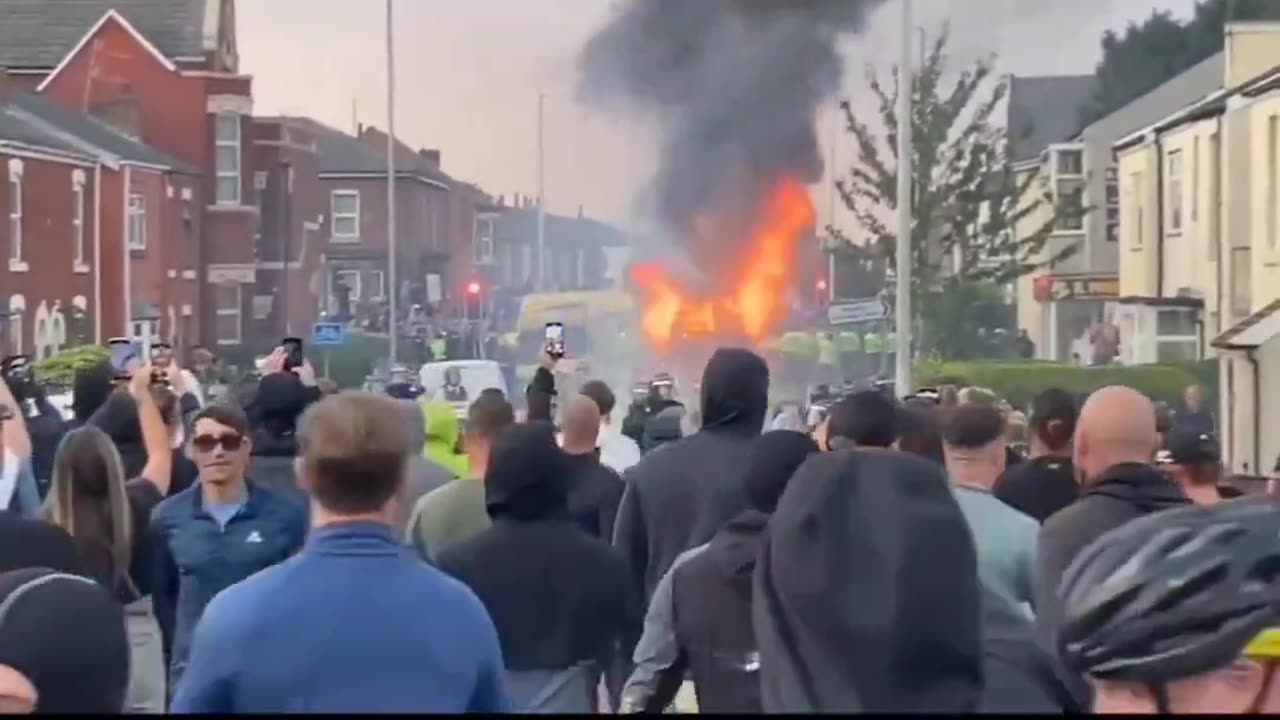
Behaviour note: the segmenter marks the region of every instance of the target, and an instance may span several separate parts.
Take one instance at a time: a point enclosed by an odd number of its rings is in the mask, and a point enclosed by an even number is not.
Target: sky
[[[653,169],[651,124],[643,117],[614,117],[576,104],[577,55],[591,34],[605,23],[617,0],[394,0],[396,134],[412,145],[440,149],[446,173],[477,184],[493,195],[536,194],[538,183],[538,95],[545,95],[543,118],[544,183],[549,211],[566,214],[583,213],[620,224],[633,223],[632,199]],[[240,0],[237,4],[241,71],[253,75],[256,113],[307,115],[349,132],[357,122],[387,127],[385,3],[378,0]],[[1154,6],[1187,16],[1195,0],[913,0],[915,22],[929,38],[949,23],[952,53],[959,64],[994,52],[999,72],[1021,75],[1088,74],[1097,62],[1101,33],[1147,15]],[[898,58],[899,0],[889,0],[877,11],[865,33],[845,43],[846,69],[843,94],[857,104],[865,95],[864,67],[870,62],[886,68]],[[818,120],[824,140],[834,138],[836,167],[849,167],[853,145],[838,134],[838,98]],[[821,227],[831,219],[846,229],[850,222],[825,181],[812,189]]]

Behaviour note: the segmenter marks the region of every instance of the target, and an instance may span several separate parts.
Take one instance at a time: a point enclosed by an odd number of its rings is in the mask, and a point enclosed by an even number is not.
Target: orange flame
[[[785,298],[792,285],[796,241],[814,225],[814,210],[806,189],[799,181],[783,177],[764,199],[748,246],[730,293],[720,298],[695,297],[681,291],[662,268],[654,264],[637,265],[632,272],[632,278],[643,294],[642,329],[656,345],[666,347],[676,331],[685,336],[706,336],[721,330],[735,330],[754,340],[760,340],[782,320]]]

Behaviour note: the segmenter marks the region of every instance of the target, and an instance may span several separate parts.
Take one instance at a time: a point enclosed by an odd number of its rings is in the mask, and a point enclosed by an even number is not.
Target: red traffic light
[[[819,291],[824,291],[828,288],[826,279],[819,279],[816,284],[816,289]]]
[[[467,286],[466,290],[469,295],[477,295],[480,293],[481,289],[480,283],[475,281],[471,281]]]

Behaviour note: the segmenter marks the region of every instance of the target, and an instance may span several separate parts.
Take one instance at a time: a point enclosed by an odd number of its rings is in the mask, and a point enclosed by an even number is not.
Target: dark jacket
[[[526,420],[530,422],[537,421],[554,421],[552,406],[556,392],[554,376],[550,371],[540,366],[536,371],[526,391],[526,403],[527,407]]]
[[[1072,504],[1080,494],[1080,488],[1074,474],[1072,461],[1068,458],[1052,456],[1041,456],[1008,468],[993,486],[993,493],[999,500],[1042,523],[1058,511]]]
[[[645,404],[641,402],[634,402],[629,406],[627,414],[624,418],[621,427],[621,433],[630,438],[639,445],[643,440],[645,425],[649,418]]]
[[[752,441],[761,433],[767,408],[768,368],[760,357],[745,349],[720,349],[712,356],[704,372],[701,385],[702,428],[697,432],[644,457],[628,471],[627,485],[620,507],[613,541],[629,560],[637,592],[647,601],[657,583],[681,552],[708,541],[719,528],[748,508],[742,484]]]
[[[1051,636],[1056,630],[1061,614],[1058,590],[1062,575],[1077,553],[1102,534],[1131,520],[1158,511],[1187,504],[1189,500],[1173,481],[1150,465],[1138,463],[1128,463],[1115,466],[1104,472],[1087,487],[1079,500],[1050,517],[1042,526],[1038,542],[1039,559],[1036,586],[1037,621]]]
[[[110,396],[89,420],[89,424],[99,428],[110,437],[120,454],[125,477],[130,479],[139,477],[147,462],[147,455],[142,437],[136,402],[129,394],[117,393]],[[171,473],[168,496],[172,496],[192,486],[197,481],[198,471],[193,462],[180,450],[174,449],[172,453]],[[192,394],[185,394],[180,400],[180,411],[185,415],[193,407],[198,407],[198,401]]]
[[[608,545],[584,533],[569,516],[566,506],[564,455],[555,444],[554,428],[547,423],[514,425],[498,437],[493,448],[484,481],[486,505],[494,524],[476,536],[442,551],[437,566],[468,585],[485,606],[496,627],[507,671],[563,670],[588,662],[598,669],[606,667],[621,649],[629,651],[638,636],[642,616],[631,600],[625,563]]]
[[[1005,598],[983,587],[982,592],[983,687],[978,713],[983,714],[1034,714],[1080,713],[1085,710],[1078,705],[1059,677],[1060,668],[1056,666],[1056,656],[1046,651],[1038,641],[1033,624]]]
[[[651,417],[645,422],[642,437],[639,443],[640,448],[643,453],[648,453],[662,446],[679,440],[683,435],[682,421],[685,414],[684,406],[676,403],[664,408]]]
[[[308,405],[319,399],[319,390],[305,387],[295,374],[282,372],[268,375],[262,378],[247,410],[253,424],[252,436],[252,459],[248,474],[258,483],[268,489],[301,505],[306,505],[305,495],[296,483],[293,461],[298,453],[296,422]]]
[[[674,569],[673,584],[674,630],[683,650],[676,664],[663,673],[659,697],[669,688],[670,695],[662,698],[662,705],[650,708],[650,712],[659,712],[671,701],[687,667],[696,690],[699,712],[762,714],[758,671],[760,663],[752,622],[752,580],[768,517],[756,510],[749,510],[722,528],[712,539],[705,551]]]
[[[607,543],[611,543],[618,508],[624,488],[624,483],[618,473],[602,464],[599,459],[599,449],[583,455],[567,455],[565,460],[569,481],[567,502],[570,515],[589,534]]]
[[[154,562],[153,598],[157,615],[168,647],[175,680],[185,665],[192,631],[209,601],[222,590],[289,557],[303,544],[307,531],[307,516],[304,508],[250,481],[246,502],[224,527],[203,509],[201,486],[197,485],[162,502],[153,509],[147,541],[152,543]]]
[[[42,490],[48,486],[51,480],[54,461],[59,444],[68,430],[67,424],[63,419],[61,413],[42,396],[35,403],[35,416],[26,418],[27,429],[32,443],[31,468],[38,483]]]

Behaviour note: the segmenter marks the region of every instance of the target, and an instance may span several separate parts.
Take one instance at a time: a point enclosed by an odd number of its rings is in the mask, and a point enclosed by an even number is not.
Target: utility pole
[[[912,392],[911,377],[911,344],[912,316],[911,299],[912,277],[912,176],[913,168],[911,128],[912,92],[913,88],[912,49],[913,32],[911,0],[901,0],[901,38],[897,117],[898,127],[898,176],[897,180],[898,232],[896,251],[896,356],[895,389],[897,395],[904,396]]]
[[[387,104],[387,193],[388,215],[387,220],[388,244],[388,271],[389,315],[387,324],[389,333],[389,360],[388,369],[396,364],[398,356],[398,330],[397,323],[398,293],[397,264],[398,248],[396,226],[395,129],[395,109],[393,13],[393,0],[386,1]]]
[[[829,150],[829,156],[827,176],[828,186],[828,222],[831,227],[835,228],[835,222],[836,172],[837,145],[840,129],[839,115],[833,124]],[[827,247],[827,280],[828,302],[832,303],[837,299],[836,288],[836,249],[829,232]]]
[[[537,128],[538,136],[537,140],[538,152],[538,195],[537,218],[537,279],[536,290],[542,293],[545,289],[545,263],[546,259],[545,236],[545,164],[544,141],[544,117],[545,93],[540,93],[538,99]]]

